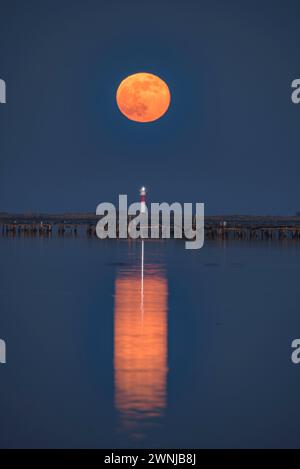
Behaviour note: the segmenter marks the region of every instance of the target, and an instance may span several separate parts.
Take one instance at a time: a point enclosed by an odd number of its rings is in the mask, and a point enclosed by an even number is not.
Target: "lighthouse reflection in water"
[[[166,407],[167,369],[167,307],[168,287],[163,265],[144,261],[145,251],[144,241],[140,243],[140,262],[119,271],[115,282],[114,335],[115,405],[119,415],[119,423],[118,427],[121,432],[126,432],[129,437],[135,440],[142,440],[146,435],[147,430],[154,427],[160,423]]]

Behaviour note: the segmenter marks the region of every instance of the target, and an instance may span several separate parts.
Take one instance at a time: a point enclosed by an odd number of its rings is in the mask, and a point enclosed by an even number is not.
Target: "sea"
[[[300,395],[300,366],[292,362],[292,341],[300,337],[300,245],[295,241],[206,241],[200,250],[186,250],[183,240],[103,240],[81,236],[43,237],[1,236],[0,241],[1,262],[0,277],[0,337],[6,344],[6,364],[0,364],[0,448],[284,448],[299,447]]]

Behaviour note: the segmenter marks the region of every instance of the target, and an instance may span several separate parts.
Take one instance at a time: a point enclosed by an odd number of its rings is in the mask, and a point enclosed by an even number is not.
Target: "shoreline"
[[[300,241],[300,216],[273,216],[227,215],[222,216],[206,216],[204,225],[205,235],[205,239],[238,240],[279,240],[288,239]],[[96,224],[101,217],[91,213],[38,214],[14,214],[1,212],[0,217],[0,236],[50,236],[70,234],[75,236],[80,233],[89,236],[96,236]],[[164,239],[162,235],[162,226],[160,225],[160,235],[158,239]],[[171,222],[171,238],[173,238],[174,228]],[[183,234],[182,239],[186,239]]]

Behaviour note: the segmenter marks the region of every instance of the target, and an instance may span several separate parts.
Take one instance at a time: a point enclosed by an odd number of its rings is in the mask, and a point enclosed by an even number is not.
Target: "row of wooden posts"
[[[219,239],[224,240],[228,239],[249,240],[272,240],[293,239],[300,240],[300,227],[296,226],[259,226],[237,225],[233,226],[213,224],[205,224],[205,238],[213,240]],[[4,236],[14,236],[21,235],[34,236],[55,235],[62,236],[66,234],[72,235],[76,235],[80,232],[89,236],[96,236],[96,223],[85,224],[61,223],[56,224],[46,223],[11,223],[9,224],[3,224],[0,228],[0,232]]]
[[[244,240],[276,240],[293,239],[300,240],[300,227],[286,226],[243,226],[221,227],[207,226],[205,229],[205,238],[213,240],[216,239],[231,240],[229,239]]]

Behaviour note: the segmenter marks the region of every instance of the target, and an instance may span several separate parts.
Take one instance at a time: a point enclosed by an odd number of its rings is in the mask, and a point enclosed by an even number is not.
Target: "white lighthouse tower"
[[[146,213],[146,189],[143,185],[140,190],[140,213]]]

